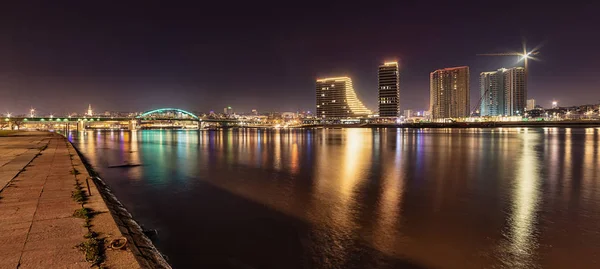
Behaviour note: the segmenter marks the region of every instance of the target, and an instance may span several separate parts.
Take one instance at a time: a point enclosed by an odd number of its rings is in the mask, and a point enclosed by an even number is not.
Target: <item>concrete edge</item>
[[[66,140],[73,148],[82,162],[100,194],[118,228],[122,234],[131,244],[128,246],[131,250],[139,265],[143,268],[161,268],[172,269],[160,251],[154,245],[150,239],[145,235],[142,228],[112,192],[102,179],[97,174],[87,159],[67,138],[63,136]]]

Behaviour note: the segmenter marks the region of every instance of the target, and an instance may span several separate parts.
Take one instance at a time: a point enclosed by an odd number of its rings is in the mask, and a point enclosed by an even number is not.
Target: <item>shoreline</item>
[[[2,187],[0,191],[0,247],[0,268],[69,268],[96,267],[119,268],[142,268],[143,264],[134,254],[132,244],[128,244],[111,213],[96,184],[89,184],[89,173],[84,172],[85,167],[71,143],[62,135],[49,132],[18,132],[13,135],[2,137],[0,171]]]
[[[73,144],[67,137],[61,135],[71,146],[77,154],[92,181],[106,206],[111,216],[121,233],[129,242],[128,247],[132,252],[139,265],[143,268],[172,268],[166,260],[161,252],[156,248],[151,240],[147,237],[139,224],[127,210],[113,193],[108,186],[99,176],[87,159]]]

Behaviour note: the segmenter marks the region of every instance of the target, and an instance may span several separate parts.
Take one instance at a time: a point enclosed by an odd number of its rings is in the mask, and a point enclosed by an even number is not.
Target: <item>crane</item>
[[[520,57],[519,61],[523,60],[524,62],[524,67],[527,74],[528,64],[528,59],[536,59],[532,56],[539,55],[539,51],[534,50],[534,51],[527,52],[525,48],[524,49],[522,53],[518,52],[511,52],[497,53],[493,53],[477,54],[477,56],[515,56]]]
[[[491,53],[477,54],[477,56],[515,56],[519,57],[518,61],[524,61],[525,80],[525,84],[527,83],[528,73],[528,60],[530,59],[537,60],[533,56],[540,54],[537,48],[531,51],[527,52],[525,43],[523,45],[523,52],[509,52],[495,53]],[[480,98],[475,107],[470,111],[472,116],[480,106],[484,97],[487,93],[489,88]]]

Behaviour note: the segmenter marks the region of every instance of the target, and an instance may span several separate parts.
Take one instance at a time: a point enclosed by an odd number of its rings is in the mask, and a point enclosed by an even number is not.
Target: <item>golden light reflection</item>
[[[593,179],[597,176],[595,174],[597,170],[594,164],[594,147],[595,137],[593,128],[587,128],[585,134],[585,139],[583,144],[584,150],[583,167],[582,165],[583,172],[582,185],[581,187],[582,191],[582,195],[585,200],[591,199],[592,192],[590,191],[596,189],[591,186],[594,184]]]
[[[87,154],[90,156],[96,156],[96,152],[98,147],[97,142],[93,135],[94,135],[93,131],[85,131],[79,133],[80,139],[81,140],[85,141]],[[88,139],[85,139],[85,136],[89,136]]]
[[[371,151],[366,149],[367,145],[371,146],[371,138],[372,134],[368,135],[360,129],[347,129],[347,139],[344,146],[343,162],[341,165],[341,177],[338,178],[340,189],[341,197],[346,203],[353,199],[353,189],[361,178],[362,172],[364,172],[366,168],[365,166],[370,163]],[[364,138],[368,136],[368,140]]]
[[[276,130],[275,132],[274,139],[274,151],[273,168],[278,171],[282,171],[282,159],[281,148],[282,148],[281,141],[281,135],[280,130]]]
[[[138,133],[136,132],[132,132],[130,136],[130,140],[126,142],[128,142],[130,146],[129,147],[129,163],[136,164],[141,164],[142,162],[140,156],[138,141]],[[128,175],[131,179],[136,180],[140,180],[141,178],[141,173],[143,170],[139,167],[135,169],[128,169]]]
[[[398,130],[396,137],[396,146],[394,155],[390,154],[384,157],[388,161],[383,163],[383,185],[381,189],[381,198],[378,204],[378,218],[374,229],[373,238],[373,243],[378,249],[387,250],[394,250],[396,244],[399,240],[398,227],[400,220],[401,206],[404,190],[404,177],[402,163],[402,142],[404,138]]]
[[[571,130],[572,129],[568,128],[566,130],[565,128],[565,133],[564,144],[565,142],[564,152],[563,156],[564,156],[563,174],[563,178],[567,181],[572,181],[572,147],[573,141],[572,137]]]
[[[556,189],[558,184],[560,184],[558,178],[559,178],[558,171],[561,165],[559,157],[560,157],[559,148],[559,139],[553,134],[545,133],[545,137],[549,142],[549,147],[550,162],[549,169],[550,169],[549,178],[550,185],[552,190]]]
[[[517,258],[512,261],[511,268],[530,268],[537,244],[537,239],[535,235],[536,213],[540,203],[540,176],[539,157],[534,148],[540,143],[540,136],[534,133],[520,134],[522,146],[521,156],[517,162],[519,165],[515,175],[514,188],[512,199],[512,207],[511,214],[508,221],[509,225],[509,252]]]
[[[345,139],[342,145],[327,142],[327,135],[336,138],[341,134],[334,130],[331,135],[329,130],[325,130],[323,134],[322,146],[317,154],[319,159],[314,170],[315,184],[315,189],[312,193],[313,200],[308,211],[310,220],[326,226],[334,232],[324,236],[329,237],[328,246],[335,253],[339,254],[337,258],[345,260],[345,254],[349,254],[348,246],[345,242],[349,240],[360,225],[354,221],[355,212],[359,206],[356,195],[356,189],[362,180],[367,178],[371,161],[372,131],[360,129],[343,129]]]
[[[296,174],[299,172],[299,157],[298,144],[293,142],[291,150],[291,154],[290,159],[291,157],[290,166],[291,173],[295,175]]]

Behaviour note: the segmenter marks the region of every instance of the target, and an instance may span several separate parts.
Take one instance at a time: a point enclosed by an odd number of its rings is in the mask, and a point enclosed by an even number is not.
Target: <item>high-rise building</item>
[[[482,72],[480,75],[480,91],[482,98],[480,109],[480,116],[512,116],[523,115],[527,105],[526,96],[525,72],[523,67],[515,67],[508,69],[503,68],[490,72]]]
[[[505,99],[504,106],[505,114],[509,116],[514,116],[523,115],[526,108],[527,93],[526,88],[525,71],[525,67],[513,67],[515,68],[506,69],[504,72],[504,85]]]
[[[227,115],[231,115],[233,114],[233,110],[231,106],[227,106],[229,107],[225,107],[224,110],[224,114]]]
[[[527,102],[527,111],[534,110],[535,108],[535,99],[528,99]]]
[[[404,114],[403,112],[405,118],[408,118],[406,119],[413,117],[414,113],[413,110],[404,110]]]
[[[449,118],[468,117],[470,112],[469,79],[469,67],[465,66],[457,67],[441,69],[430,73],[430,110],[434,119],[445,118]]]
[[[504,109],[504,69],[498,69],[500,70],[489,72],[482,72],[480,75],[480,91],[482,98],[480,109],[480,116],[497,116],[505,114]]]
[[[400,115],[399,96],[399,77],[398,62],[387,62],[380,66],[379,67],[378,75],[379,113],[379,117],[396,117]]]
[[[368,110],[358,98],[353,88],[352,82],[349,77],[336,77],[332,78],[317,79],[316,83],[316,104],[318,117],[323,118],[338,119],[352,117],[366,116],[373,113],[369,109]]]
[[[93,117],[93,111],[91,105],[92,104],[89,104],[88,109],[86,115],[91,117],[92,115]]]

